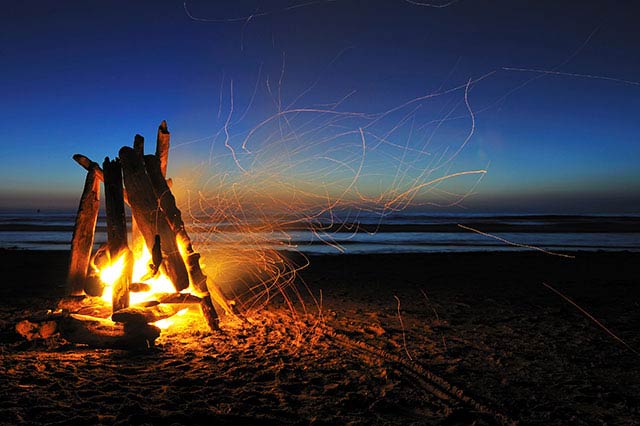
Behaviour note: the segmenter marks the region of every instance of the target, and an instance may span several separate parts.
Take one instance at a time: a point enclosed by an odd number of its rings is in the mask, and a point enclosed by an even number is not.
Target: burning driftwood
[[[127,242],[127,232],[121,167],[118,159],[111,161],[107,157],[103,164],[105,199],[107,226],[107,245],[111,259],[123,258],[123,265],[122,272],[115,282],[112,289],[112,308],[113,312],[129,307],[129,288],[132,281],[133,267],[133,256]]]
[[[156,328],[149,324],[174,315],[187,304],[198,304],[210,329],[218,330],[219,318],[212,300],[227,313],[233,313],[230,305],[216,286],[211,283],[203,273],[199,263],[200,255],[194,250],[166,176],[170,135],[165,120],[159,125],[155,154],[144,156],[144,139],[139,134],[135,137],[133,147],[123,146],[114,160],[106,158],[101,169],[98,164],[79,154],[74,155],[73,159],[88,171],[77,216],[72,242],[68,281],[70,296],[79,296],[88,293],[93,295],[100,292],[98,270],[117,261],[123,265],[112,287],[111,321],[99,317],[67,315],[56,319],[61,334],[73,341],[103,347],[126,346],[121,339],[131,338],[138,343],[143,335],[146,343],[153,342]],[[130,306],[130,293],[149,291],[149,284],[142,282],[132,282],[133,255],[127,240],[127,226],[125,212],[125,203],[130,206],[136,230],[142,237],[153,258],[146,278],[164,272],[177,292],[156,294],[151,301]],[[91,256],[99,206],[100,180],[104,183],[107,229],[107,244]],[[200,296],[183,293],[191,285]]]

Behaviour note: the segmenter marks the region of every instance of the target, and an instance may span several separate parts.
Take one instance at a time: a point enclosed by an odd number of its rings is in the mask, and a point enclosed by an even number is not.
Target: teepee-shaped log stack
[[[112,160],[106,157],[102,168],[95,162],[80,154],[74,155],[73,159],[88,171],[77,215],[71,246],[71,256],[68,278],[69,293],[73,296],[82,296],[95,278],[92,271],[92,251],[100,201],[100,180],[104,183],[107,229],[107,244],[93,255],[95,260],[100,255],[100,251],[110,259],[125,258],[123,272],[113,287],[112,321],[124,323],[124,330],[139,330],[144,336],[155,335],[143,326],[176,313],[175,304],[199,303],[204,317],[210,328],[216,331],[219,327],[219,318],[209,293],[216,292],[215,300],[226,313],[232,311],[220,292],[205,276],[199,263],[200,255],[194,249],[166,177],[170,135],[165,120],[159,126],[155,154],[144,154],[144,138],[139,135],[135,135],[133,147],[125,146],[120,149],[118,157]],[[127,241],[127,226],[125,212],[125,203],[130,206],[136,229],[142,236],[154,260],[152,267],[160,268],[175,286],[176,294],[163,294],[160,300],[147,302],[141,305],[129,306],[129,293],[142,285],[131,281],[133,263],[132,254]],[[199,296],[179,293],[191,286]]]

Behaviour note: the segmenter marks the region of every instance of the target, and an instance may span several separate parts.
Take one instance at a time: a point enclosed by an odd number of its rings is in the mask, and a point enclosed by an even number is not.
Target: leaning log
[[[107,229],[107,244],[112,262],[124,255],[124,262],[122,272],[113,284],[112,291],[112,304],[114,312],[129,306],[129,287],[132,281],[133,267],[133,256],[128,246],[127,239],[127,230],[124,203],[122,175],[121,165],[118,159],[111,160],[107,157],[103,164]]]
[[[167,219],[168,224],[177,237],[177,241],[183,247],[187,261],[188,270],[194,286],[198,291],[206,291],[206,277],[202,272],[199,263],[199,254],[195,253],[188,235],[174,196],[171,191],[162,173],[160,161],[156,155],[144,155],[144,162],[146,171],[151,181],[154,193],[158,200],[159,204]]]
[[[201,312],[210,329],[215,331],[220,329],[219,324],[220,320],[218,315],[212,303],[212,300],[208,292],[202,297],[200,305]]]
[[[129,204],[139,229],[149,250],[152,251],[156,235],[160,235],[163,259],[162,264],[167,275],[178,292],[189,286],[189,276],[176,242],[176,235],[169,225],[165,214],[160,207],[151,181],[145,169],[144,160],[135,150],[129,147],[123,147],[119,153],[123,171],[125,187],[127,191]]]
[[[187,267],[191,281],[195,289],[202,293],[209,293],[215,297],[211,298],[228,314],[233,313],[232,308],[227,301],[227,297],[223,295],[217,287],[208,282],[206,275],[202,271],[199,260],[201,255],[195,251],[190,238],[187,232],[174,196],[171,191],[162,173],[161,164],[157,156],[151,155],[144,156],[145,166],[152,183],[161,208],[165,214],[171,228],[176,234],[178,243],[182,246],[186,260]],[[206,309],[202,313],[206,315],[212,310]],[[207,322],[217,321],[217,314],[216,317]]]
[[[69,294],[74,295],[82,295],[84,292],[84,286],[87,273],[89,266],[99,208],[100,181],[98,177],[98,173],[102,174],[97,163],[91,162],[87,165],[88,171],[76,218],[71,244],[71,252],[67,283],[69,288]]]

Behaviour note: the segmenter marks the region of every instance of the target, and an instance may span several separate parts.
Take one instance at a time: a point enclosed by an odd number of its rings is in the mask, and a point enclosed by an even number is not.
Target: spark
[[[502,69],[507,71],[528,72],[549,75],[567,76],[572,77],[583,78],[608,81],[626,84],[636,86],[640,86],[640,82],[636,81],[626,80],[618,78],[606,76],[595,75],[564,72],[554,70],[534,69],[523,68],[503,67]]]
[[[395,294],[394,297],[396,299],[397,303],[397,315],[401,326],[403,343],[403,347],[406,354],[410,360],[414,360],[413,359],[408,350],[406,340],[406,336],[405,329],[401,314],[401,307],[400,300]]]
[[[315,106],[297,106],[301,99],[317,89],[318,80],[286,100],[284,96],[285,74],[285,54],[277,78],[265,78],[261,86],[259,75],[248,104],[238,119],[235,115],[234,81],[230,80],[230,99],[224,125],[211,136],[188,141],[181,144],[209,143],[210,156],[198,170],[173,181],[177,200],[186,200],[186,206],[181,207],[196,245],[202,253],[207,276],[236,302],[238,310],[249,316],[272,303],[281,303],[295,319],[306,311],[309,300],[321,310],[322,305],[299,277],[299,272],[309,266],[309,259],[300,252],[298,240],[302,234],[339,252],[346,251],[335,238],[337,233],[348,240],[360,233],[361,214],[378,216],[381,223],[385,216],[411,206],[435,204],[429,195],[436,194],[457,205],[473,191],[449,191],[444,185],[447,181],[468,176],[483,177],[487,170],[450,171],[455,159],[471,141],[475,133],[476,119],[470,100],[470,90],[493,73],[466,79],[464,83],[412,98],[386,110],[375,112],[337,109],[357,93],[349,90],[335,101]],[[468,130],[454,149],[449,149],[449,140],[440,147],[435,136],[445,121],[439,122],[435,130],[423,128],[426,111],[424,104],[458,97],[454,108],[447,111],[446,119],[459,107],[464,106],[469,120]],[[242,122],[252,105],[264,105],[263,94],[269,98],[272,111],[248,126]],[[219,136],[225,141],[214,147]]]
[[[422,2],[414,0],[404,0],[405,2],[410,4],[424,7],[437,8],[445,8],[450,6],[459,2],[461,0],[451,0],[447,2],[443,3],[432,3]]]
[[[640,356],[640,352],[639,352],[632,347],[622,339],[615,334],[608,328],[599,321],[592,315],[584,309],[571,299],[550,285],[543,282],[542,284],[547,288],[556,294],[575,307],[583,314],[597,325],[613,338],[620,343],[636,355]]]
[[[512,246],[530,249],[536,250],[546,254],[565,258],[569,258],[573,259],[576,256],[560,253],[554,252],[535,246],[513,242],[501,237],[481,231],[477,229],[465,225],[459,224],[457,226],[463,229],[471,231],[481,235],[489,237],[505,243]]]

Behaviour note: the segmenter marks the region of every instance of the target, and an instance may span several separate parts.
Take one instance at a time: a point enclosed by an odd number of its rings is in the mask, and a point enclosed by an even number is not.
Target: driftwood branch
[[[163,178],[166,178],[168,161],[168,156],[170,145],[170,132],[168,131],[167,124],[164,119],[159,126],[157,134],[156,150],[155,154],[158,159],[160,164],[160,168]]]
[[[96,177],[101,181],[103,181],[103,172],[99,165],[91,160],[87,157],[81,154],[75,154],[72,158],[80,165],[88,171],[92,169],[96,169]]]
[[[178,292],[189,286],[189,277],[186,267],[179,251],[176,239],[176,235],[169,225],[166,217],[155,194],[152,183],[145,169],[144,160],[135,150],[129,147],[124,147],[118,152],[122,164],[125,186],[127,190],[129,203],[138,228],[143,236],[149,251],[153,250],[156,235],[160,236],[163,260],[162,264],[167,275]]]
[[[145,167],[153,185],[154,190],[159,200],[160,206],[165,213],[170,226],[175,233],[178,241],[183,248],[187,266],[192,283],[195,289],[203,293],[211,292],[220,293],[218,288],[212,285],[208,285],[208,281],[200,266],[200,254],[195,251],[191,240],[186,230],[181,213],[177,205],[175,198],[162,174],[160,163],[157,157],[152,155],[147,155],[144,157],[145,163]],[[231,313],[232,309],[230,305],[226,303],[227,297],[221,294],[215,299],[227,313]]]
[[[211,294],[220,293],[214,285],[209,288],[207,278],[202,270],[199,262],[200,254],[195,251],[182,219],[181,213],[177,206],[176,201],[162,173],[160,162],[156,155],[145,155],[144,160],[147,173],[152,183],[154,191],[159,202],[160,207],[165,214],[169,225],[176,236],[178,242],[183,248],[187,266],[191,282],[195,289],[204,294],[201,305],[203,315],[212,329],[217,329],[219,320],[218,316],[212,302]],[[232,309],[227,302],[227,298],[220,294],[216,294],[220,297],[215,298],[225,312],[232,313]]]
[[[127,231],[124,204],[123,187],[121,165],[118,159],[111,160],[107,157],[103,163],[107,228],[107,244],[112,261],[124,255],[124,264],[122,272],[112,287],[112,304],[114,312],[129,306],[129,287],[132,281],[133,267],[133,256],[128,246],[127,239]]]
[[[68,275],[68,281],[69,293],[72,295],[82,295],[84,291],[84,286],[87,273],[89,267],[99,207],[100,187],[100,180],[98,179],[99,167],[95,162],[88,165],[88,170],[76,218],[71,244],[71,251]]]

